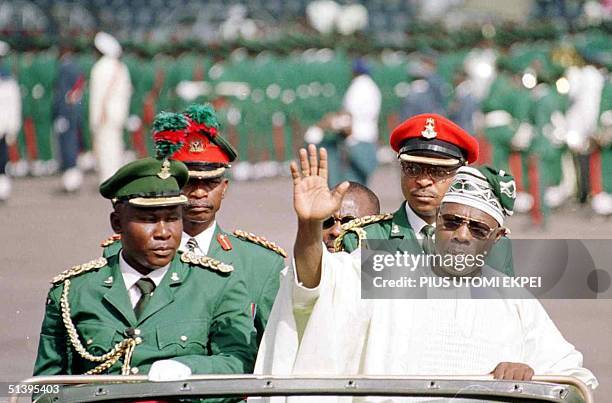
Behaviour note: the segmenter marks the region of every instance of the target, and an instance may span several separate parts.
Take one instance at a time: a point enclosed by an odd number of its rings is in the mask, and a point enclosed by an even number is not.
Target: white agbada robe
[[[132,86],[127,66],[118,59],[108,56],[102,56],[92,67],[90,82],[89,118],[92,135],[93,151],[96,159],[100,183],[114,174],[124,163],[124,152],[123,131],[128,115],[132,90]]]
[[[498,363],[506,361],[525,363],[534,369],[536,375],[549,374],[575,376],[593,389],[599,384],[590,371],[582,367],[582,354],[564,339],[539,302],[534,299],[510,300],[433,299],[421,300],[362,300],[360,296],[360,248],[350,254],[343,252],[331,254],[323,247],[321,283],[314,289],[308,289],[297,283],[295,269],[286,270],[260,347],[255,369],[255,374],[278,375],[484,375],[490,373]],[[299,342],[294,309],[313,307]]]

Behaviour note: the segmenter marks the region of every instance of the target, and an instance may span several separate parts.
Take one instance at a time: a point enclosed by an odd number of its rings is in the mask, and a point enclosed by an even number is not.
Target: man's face
[[[401,162],[401,184],[402,192],[409,205],[417,214],[423,218],[429,218],[433,220],[443,197],[452,182],[452,179],[458,167],[445,167],[429,165],[411,162]]]
[[[139,272],[144,273],[166,266],[174,257],[179,246],[182,233],[181,206],[140,208],[126,204],[117,207],[111,215],[111,223],[113,230],[121,235],[123,250],[123,255],[127,262]]]
[[[228,186],[228,180],[224,178],[201,179],[190,177],[188,182],[183,188],[181,193],[188,197],[188,202],[183,209],[183,219],[187,226],[187,222],[198,225],[212,222],[215,218],[216,213],[220,208],[223,199]]]
[[[323,227],[322,232],[323,236],[323,240],[329,252],[334,252],[334,242],[341,232],[342,232],[341,225],[347,223],[353,219],[369,215],[377,214],[376,208],[372,204],[367,198],[361,197],[357,194],[348,192],[344,197],[341,204],[340,210],[323,222]]]
[[[495,242],[505,233],[505,228],[500,226],[492,216],[476,208],[458,203],[444,203],[441,207],[437,219],[435,236],[436,252],[441,255],[459,255],[486,256]],[[458,269],[454,267],[443,267],[445,271],[453,275],[467,275],[481,267],[479,265],[474,267]]]

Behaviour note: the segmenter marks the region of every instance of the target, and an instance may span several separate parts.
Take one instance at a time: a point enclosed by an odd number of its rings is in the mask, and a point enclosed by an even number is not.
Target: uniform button
[[[184,342],[188,340],[188,337],[184,335],[182,335],[181,337],[180,335],[180,340]]]
[[[89,339],[86,341],[87,345],[91,345],[93,343],[93,339]]]
[[[139,329],[134,329],[134,335],[139,336],[141,334],[141,330]]]
[[[134,373],[134,375],[139,373],[139,369],[136,367],[132,367],[130,371],[133,375]]]
[[[136,337],[135,339],[135,343],[137,344],[141,344],[143,340],[142,339],[141,337]]]

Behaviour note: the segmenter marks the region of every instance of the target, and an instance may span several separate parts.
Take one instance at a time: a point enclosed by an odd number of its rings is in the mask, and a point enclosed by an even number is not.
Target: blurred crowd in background
[[[395,158],[388,146],[389,133],[400,121],[422,112],[444,114],[478,138],[482,151],[481,161],[511,172],[517,179],[517,212],[531,212],[535,224],[543,223],[549,211],[573,200],[589,205],[597,214],[612,215],[612,1],[523,0],[510,3],[501,1],[455,0],[418,1],[378,0],[335,2],[331,0],[248,0],[240,3],[211,0],[90,0],[84,1],[4,0],[0,10],[0,201],[10,197],[10,177],[60,175],[63,191],[78,191],[85,173],[97,168],[101,181],[127,160],[152,154],[151,123],[159,111],[179,111],[192,102],[211,102],[218,114],[225,135],[238,151],[239,159],[232,170],[233,179],[246,180],[287,174],[287,163],[306,140],[335,147],[338,166],[351,163],[351,129],[360,113],[373,113],[377,127],[373,138],[375,161],[364,169],[370,170]],[[370,77],[381,98],[377,101],[364,94],[352,104],[373,106],[375,111],[350,110],[350,87],[362,76]],[[333,182],[348,179],[367,182],[367,175],[341,174]]]

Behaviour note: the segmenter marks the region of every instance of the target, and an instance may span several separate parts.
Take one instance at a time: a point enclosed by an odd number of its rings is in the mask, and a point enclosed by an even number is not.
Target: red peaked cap
[[[229,166],[230,163],[236,159],[237,154],[233,147],[220,135],[219,130],[220,125],[218,121],[214,110],[212,106],[208,104],[201,105],[197,104],[192,104],[187,107],[183,114],[187,121],[187,126],[184,132],[186,136],[183,147],[174,154],[173,158],[190,165],[200,165],[200,168],[205,170],[218,165]]]
[[[185,142],[182,148],[173,154],[172,158],[187,163],[218,163],[227,165],[236,158],[224,148],[211,141],[211,136],[198,131],[198,132],[187,130]]]
[[[452,121],[438,114],[420,114],[407,119],[393,130],[390,137],[390,144],[393,150],[401,154],[425,154],[442,158],[455,158],[472,163],[478,158],[479,147],[476,139]]]

